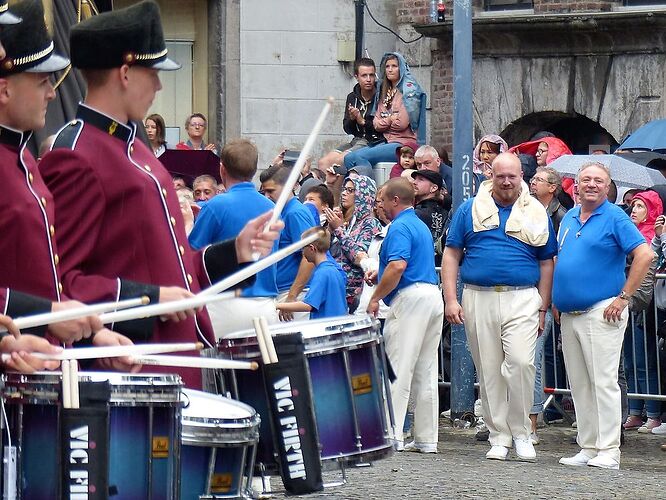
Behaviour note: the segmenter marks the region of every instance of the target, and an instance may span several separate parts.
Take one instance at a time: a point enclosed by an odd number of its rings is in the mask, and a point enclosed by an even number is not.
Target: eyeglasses
[[[355,193],[355,188],[353,187],[343,187],[342,192],[349,194],[351,194]]]
[[[548,149],[537,149],[536,154],[537,155],[547,154],[548,153]]]
[[[555,184],[546,179],[538,177],[537,178],[536,176],[531,178],[530,183],[542,183]]]
[[[195,128],[204,128],[207,126],[203,123],[199,123],[191,122],[190,125],[191,126]]]

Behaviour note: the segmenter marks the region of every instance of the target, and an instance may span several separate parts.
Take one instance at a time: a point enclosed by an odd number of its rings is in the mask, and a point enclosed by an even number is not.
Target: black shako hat
[[[24,0],[12,6],[11,13],[21,19],[21,23],[3,26],[0,32],[0,40],[6,52],[5,58],[0,61],[0,77],[26,72],[43,73],[48,73],[65,69],[69,64],[69,60],[54,53],[54,43],[48,32],[45,22],[43,6],[41,0]]]
[[[5,25],[16,24],[22,21],[20,18],[8,11],[8,0],[0,0],[0,25]]]
[[[423,170],[418,170],[412,173],[411,176],[413,179],[419,176],[423,177],[431,182],[436,185],[440,190],[443,186],[443,179],[440,173],[425,169],[421,169]]]
[[[167,57],[167,50],[163,35],[159,7],[152,0],[147,0],[126,8],[103,13],[91,17],[74,26],[70,34],[70,46],[72,66],[82,69],[104,69],[120,67],[125,64],[136,65],[159,70],[177,70],[182,66]]]

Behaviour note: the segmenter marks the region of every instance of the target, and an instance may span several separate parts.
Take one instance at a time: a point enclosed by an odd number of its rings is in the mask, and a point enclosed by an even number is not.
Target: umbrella
[[[591,162],[597,162],[607,166],[610,170],[612,179],[618,186],[622,186],[630,188],[647,188],[657,184],[663,184],[665,180],[664,176],[658,171],[630,161],[616,155],[563,155],[552,162],[547,166],[552,167],[560,173],[567,177],[572,177],[577,175],[579,169],[583,164]]]
[[[620,145],[618,149],[629,150],[649,150],[647,151],[664,150],[666,153],[666,119],[659,119],[647,123],[638,129],[633,133]]]

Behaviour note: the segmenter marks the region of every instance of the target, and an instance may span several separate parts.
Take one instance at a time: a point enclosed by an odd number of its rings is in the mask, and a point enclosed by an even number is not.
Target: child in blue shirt
[[[327,253],[330,247],[330,233],[317,227],[304,231],[302,238],[320,232],[321,237],[311,244],[303,248],[303,255],[307,261],[315,265],[308,291],[302,301],[280,303],[276,305],[278,311],[301,312],[310,312],[310,319],[323,318],[344,315],[348,313],[346,297],[346,280],[340,266],[335,262],[327,258]]]

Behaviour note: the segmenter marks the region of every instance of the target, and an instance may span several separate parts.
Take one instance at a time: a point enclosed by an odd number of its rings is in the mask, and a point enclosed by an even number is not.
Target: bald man
[[[532,404],[535,375],[534,354],[537,336],[543,330],[545,315],[550,303],[554,256],[557,250],[554,230],[544,207],[530,195],[528,186],[524,183],[520,161],[516,155],[504,153],[497,156],[492,165],[492,177],[482,183],[476,197],[465,201],[455,213],[449,231],[442,263],[442,277],[446,319],[453,324],[464,324],[470,348],[478,374],[484,418],[490,433],[491,448],[486,455],[486,459],[505,460],[513,444],[519,460],[532,461],[536,456],[530,437],[531,425],[528,417]],[[462,305],[458,302],[456,283],[459,270],[463,285]]]

